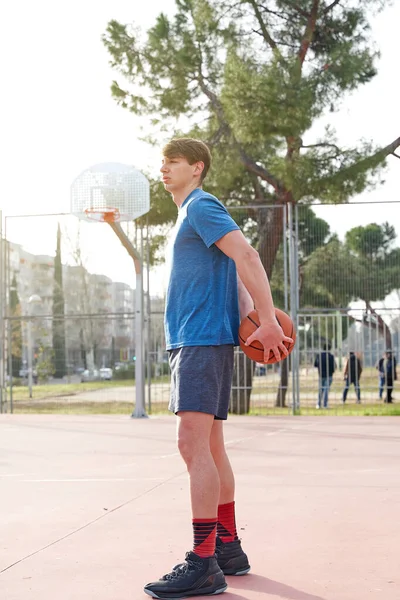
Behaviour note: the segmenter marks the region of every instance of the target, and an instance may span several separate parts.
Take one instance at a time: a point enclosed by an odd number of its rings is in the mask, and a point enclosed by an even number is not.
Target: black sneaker
[[[217,536],[216,545],[216,550],[215,554],[218,564],[224,575],[245,575],[250,571],[250,567],[247,555],[242,551],[240,539],[232,542],[224,543]]]
[[[171,600],[203,595],[215,595],[223,593],[227,588],[227,586],[224,575],[219,567],[215,556],[204,558],[198,556],[192,552],[188,552],[185,557],[185,561],[174,568],[171,573],[166,574],[158,581],[147,584],[144,588],[144,592],[154,598]]]

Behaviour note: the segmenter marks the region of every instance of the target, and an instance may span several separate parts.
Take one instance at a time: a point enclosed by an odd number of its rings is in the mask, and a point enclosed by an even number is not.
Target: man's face
[[[168,192],[173,193],[185,188],[190,185],[195,181],[201,182],[199,179],[202,171],[203,165],[202,161],[190,165],[185,157],[175,157],[171,158],[164,156],[162,159],[162,165],[160,170],[162,174],[162,180],[165,188]]]

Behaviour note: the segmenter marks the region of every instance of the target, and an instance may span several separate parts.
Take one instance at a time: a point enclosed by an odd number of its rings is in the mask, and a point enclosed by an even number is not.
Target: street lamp
[[[28,376],[29,396],[30,400],[32,397],[33,370],[33,354],[32,331],[32,322],[33,306],[41,303],[42,299],[38,294],[34,294],[29,297],[28,302],[28,330],[27,334],[28,340]]]

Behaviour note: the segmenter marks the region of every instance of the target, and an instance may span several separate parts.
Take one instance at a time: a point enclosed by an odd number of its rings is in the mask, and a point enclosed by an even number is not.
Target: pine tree
[[[53,341],[55,376],[57,378],[62,378],[66,373],[66,356],[65,333],[64,295],[63,286],[61,252],[61,233],[60,226],[58,223],[56,252],[54,264],[54,276],[53,299]]]
[[[22,361],[22,322],[20,318],[21,316],[21,307],[17,287],[16,273],[14,273],[11,285],[10,296],[10,315],[13,319],[11,322],[11,344],[12,366],[12,377],[19,377]]]
[[[176,14],[172,19],[161,13],[144,37],[136,29],[113,20],[109,23],[103,41],[111,56],[111,65],[119,74],[119,80],[112,83],[111,92],[121,106],[140,116],[149,115],[159,137],[168,129],[172,133],[193,135],[208,142],[213,152],[213,167],[207,179],[207,190],[223,198],[234,197],[234,203],[282,205],[318,201],[330,203],[344,202],[380,181],[379,174],[388,156],[393,155],[400,144],[400,136],[382,148],[362,139],[353,147],[346,147],[338,140],[332,122],[346,95],[371,81],[377,73],[378,53],[371,42],[369,21],[373,13],[390,4],[388,0],[278,0],[271,4],[257,0],[227,2],[220,0],[176,0]],[[283,224],[280,211],[257,210],[259,236],[258,252],[270,277],[282,237]],[[317,134],[316,122],[329,115],[329,124]],[[188,124],[185,132],[175,130],[177,121]]]

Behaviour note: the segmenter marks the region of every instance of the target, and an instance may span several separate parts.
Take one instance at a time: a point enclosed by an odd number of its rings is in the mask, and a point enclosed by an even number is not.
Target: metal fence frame
[[[304,346],[301,340],[304,335],[304,325],[308,319],[323,321],[327,330],[329,320],[335,320],[339,323],[351,319],[351,315],[356,309],[335,308],[327,310],[319,308],[307,309],[300,307],[299,294],[299,254],[298,250],[299,230],[298,206],[245,206],[229,207],[233,210],[244,209],[242,210],[265,208],[272,210],[282,210],[283,228],[283,236],[284,310],[289,312],[295,325],[299,341],[292,352],[291,359],[288,411],[295,413],[301,406],[301,387],[305,385],[302,371],[304,360]],[[8,385],[10,392],[7,392],[7,373],[11,367],[11,353],[7,350],[10,346],[12,317],[8,314],[7,307],[11,287],[8,244],[0,242],[0,388],[0,413],[4,410],[12,410],[12,386]],[[164,369],[165,357],[161,349],[164,337],[160,336],[154,351],[146,345],[146,357],[147,373],[152,374],[151,364],[158,365],[157,369]],[[151,336],[152,321],[161,320],[162,311],[152,311],[150,295],[148,293],[145,304],[145,313],[144,326],[148,341]],[[146,396],[147,410],[152,411],[152,388],[151,377],[146,378]],[[3,220],[0,213],[0,240],[7,241],[7,232],[3,227]],[[321,339],[317,345],[308,351],[314,354],[320,351]],[[149,289],[149,275],[148,244],[147,247],[147,289]],[[88,315],[66,315],[65,319],[74,318],[86,318]],[[142,250],[147,240],[143,243],[143,228],[140,233]],[[344,360],[339,351],[338,360],[338,367]],[[398,338],[394,350],[399,355]],[[251,382],[245,381],[244,388],[251,387]],[[359,309],[364,315],[368,315],[368,310]],[[109,318],[120,318],[120,315],[110,315]],[[26,315],[20,318],[25,321],[30,316]],[[371,323],[367,328],[371,337]],[[288,368],[288,360],[281,364]],[[399,311],[400,307],[396,305],[394,312]],[[268,367],[268,374],[274,370]],[[237,356],[242,355],[238,349]],[[54,216],[66,215],[61,213]],[[382,308],[383,313],[388,309]],[[52,315],[47,315],[48,320]],[[134,317],[134,313],[128,318]]]

